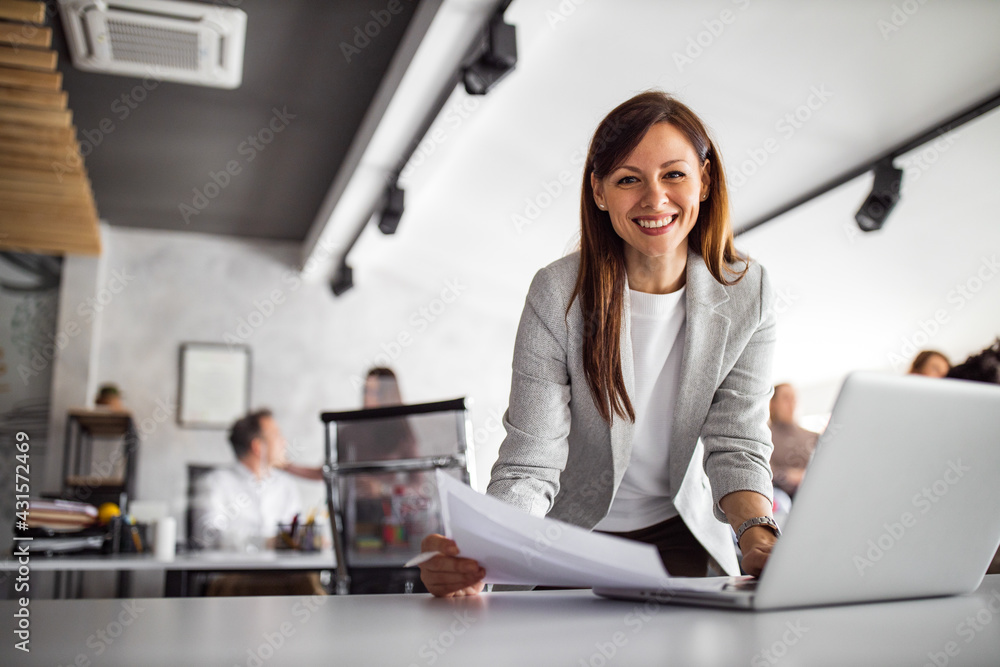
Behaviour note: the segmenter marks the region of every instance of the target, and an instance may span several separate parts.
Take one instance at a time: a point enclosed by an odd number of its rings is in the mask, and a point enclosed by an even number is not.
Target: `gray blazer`
[[[766,271],[756,261],[738,284],[726,287],[715,280],[700,256],[689,250],[686,274],[686,338],[668,458],[669,479],[674,505],[690,530],[727,574],[740,574],[730,532],[717,501],[734,491],[751,490],[773,498],[769,460],[772,446],[767,423],[775,329],[772,295]],[[583,318],[579,298],[564,316],[581,259],[577,251],[538,271],[531,284],[516,336],[509,406],[503,420],[506,432],[487,492],[536,516],[547,516],[590,529],[606,515],[630,459],[633,423],[614,416],[611,426],[600,418],[586,382],[582,357]],[[629,395],[635,391],[629,301],[625,297],[621,339],[622,371]]]

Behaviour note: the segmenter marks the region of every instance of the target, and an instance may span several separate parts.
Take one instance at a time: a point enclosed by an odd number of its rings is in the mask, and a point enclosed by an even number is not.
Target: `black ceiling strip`
[[[1000,90],[990,96],[924,131],[869,160],[808,191],[790,202],[740,227],[734,234],[738,236],[762,225],[870,171],[880,162],[886,159],[893,159],[940,137],[944,134],[1000,106]]]

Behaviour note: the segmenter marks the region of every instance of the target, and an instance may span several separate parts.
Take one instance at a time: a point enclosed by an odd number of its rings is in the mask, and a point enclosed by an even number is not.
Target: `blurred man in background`
[[[784,383],[775,386],[773,395],[770,401],[770,426],[774,447],[771,459],[774,486],[781,489],[793,497],[803,478],[807,466],[815,450],[818,434],[807,430],[798,425],[795,420],[795,414],[797,402],[795,392],[790,384]]]
[[[303,511],[298,490],[290,475],[276,468],[284,463],[286,442],[270,410],[258,410],[236,421],[231,428],[229,438],[237,461],[231,465],[219,468],[201,478],[197,483],[193,530],[194,543],[203,548],[220,548],[243,551],[272,546],[280,524],[290,524],[295,516]]]

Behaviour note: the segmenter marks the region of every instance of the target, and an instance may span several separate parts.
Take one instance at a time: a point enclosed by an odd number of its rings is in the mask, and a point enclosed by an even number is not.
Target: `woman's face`
[[[938,378],[946,378],[950,369],[949,361],[939,355],[930,355],[924,362],[919,369],[914,370],[914,374]]]
[[[590,174],[596,204],[608,212],[614,230],[632,250],[651,258],[663,257],[680,259],[686,257],[688,236],[698,217],[700,203],[709,193],[708,160],[701,166],[696,152],[682,132],[669,123],[658,123],[652,126],[624,162],[601,180]]]
[[[399,391],[394,378],[383,376],[371,375],[366,378],[363,400],[363,407],[368,408],[381,407],[399,404]]]

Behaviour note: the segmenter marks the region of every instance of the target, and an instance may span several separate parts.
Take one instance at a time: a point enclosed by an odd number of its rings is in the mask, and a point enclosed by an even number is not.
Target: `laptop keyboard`
[[[744,579],[733,582],[729,582],[724,585],[723,590],[739,590],[752,591],[756,589],[758,580],[757,578],[752,578],[750,579]]]

